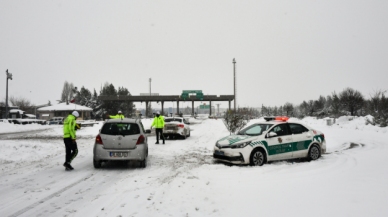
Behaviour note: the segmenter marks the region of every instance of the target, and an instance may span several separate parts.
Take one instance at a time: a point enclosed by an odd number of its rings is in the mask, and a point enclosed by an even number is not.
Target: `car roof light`
[[[277,120],[286,121],[290,119],[287,117],[276,117],[275,120]]]

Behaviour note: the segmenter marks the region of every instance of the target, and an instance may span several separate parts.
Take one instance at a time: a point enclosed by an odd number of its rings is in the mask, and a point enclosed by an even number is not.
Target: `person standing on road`
[[[115,116],[106,115],[106,116],[111,118],[114,119],[124,119],[125,118],[124,115],[123,116],[121,111],[118,111],[118,114]]]
[[[78,116],[79,118],[79,114],[77,111],[73,111],[71,115],[70,113],[67,118],[64,120],[63,129],[64,137],[64,141],[66,149],[66,157],[65,162],[63,165],[66,169],[67,170],[72,170],[74,169],[71,165],[72,160],[77,156],[78,152],[78,150],[76,140],[76,132],[75,134],[76,127],[76,123],[75,121]]]
[[[156,136],[157,142],[154,144],[159,144],[159,134],[160,132],[160,136],[163,140],[163,144],[165,144],[165,139],[163,134],[164,122],[164,117],[160,115],[160,112],[158,111],[151,126],[151,130],[153,126],[155,126]]]

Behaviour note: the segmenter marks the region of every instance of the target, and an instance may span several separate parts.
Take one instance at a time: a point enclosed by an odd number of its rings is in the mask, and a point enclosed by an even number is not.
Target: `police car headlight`
[[[232,149],[243,148],[250,144],[252,142],[246,142],[242,143],[234,144],[230,146]]]

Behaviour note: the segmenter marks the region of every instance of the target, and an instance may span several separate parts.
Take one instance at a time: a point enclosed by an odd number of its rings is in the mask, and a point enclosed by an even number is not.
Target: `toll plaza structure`
[[[128,103],[133,102],[146,102],[146,114],[148,114],[148,103],[153,102],[161,102],[161,109],[162,115],[164,112],[164,102],[177,102],[177,112],[179,115],[179,102],[192,102],[192,114],[194,114],[194,102],[198,101],[201,102],[209,102],[210,108],[209,114],[210,116],[212,111],[211,108],[212,102],[217,101],[229,101],[229,111],[231,108],[231,101],[235,100],[235,95],[219,95],[221,96],[213,95],[204,95],[200,93],[196,95],[186,95],[184,91],[181,95],[153,95],[147,96],[143,95],[129,96],[99,96],[98,99],[102,101],[120,101]]]

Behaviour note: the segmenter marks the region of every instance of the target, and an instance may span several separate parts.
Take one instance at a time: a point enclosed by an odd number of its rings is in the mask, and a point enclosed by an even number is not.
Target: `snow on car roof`
[[[141,119],[128,118],[124,118],[122,119],[109,119],[105,122],[112,122],[116,123],[120,122],[129,123],[136,123],[138,119],[139,120]]]
[[[70,103],[68,105],[65,103],[59,103],[59,104],[46,107],[43,107],[36,110],[41,111],[69,111],[73,110],[82,111],[91,111],[94,110],[88,107],[79,105],[78,104]]]
[[[19,109],[12,109],[8,112],[13,113],[18,113],[22,114],[25,112]]]

